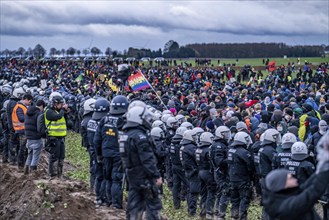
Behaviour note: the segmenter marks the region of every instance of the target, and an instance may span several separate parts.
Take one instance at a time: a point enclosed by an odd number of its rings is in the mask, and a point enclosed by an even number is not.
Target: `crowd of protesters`
[[[262,219],[319,219],[312,207],[319,200],[323,206],[324,218],[328,219],[329,186],[328,182],[329,140],[327,131],[329,120],[329,63],[322,63],[316,66],[306,62],[302,66],[280,65],[271,71],[256,70],[249,65],[239,68],[231,65],[217,66],[206,65],[196,66],[182,64],[174,66],[156,63],[152,66],[136,65],[129,66],[128,75],[141,72],[149,82],[150,88],[134,92],[114,62],[32,61],[2,60],[0,68],[1,147],[3,163],[15,164],[24,174],[36,173],[38,162],[46,138],[45,148],[49,154],[48,174],[51,178],[63,176],[63,163],[65,156],[65,138],[67,129],[82,134],[82,146],[89,152],[91,162],[90,189],[96,192],[96,205],[104,205],[122,209],[122,186],[128,179],[130,192],[128,200],[128,218],[137,219],[145,209],[150,219],[158,219],[161,203],[153,186],[159,187],[162,194],[162,177],[172,193],[174,208],[181,209],[181,202],[186,201],[189,215],[195,217],[199,200],[200,216],[207,219],[225,219],[229,201],[232,205],[229,213],[232,219],[247,219],[248,208],[252,199],[258,199],[263,207]],[[140,163],[153,172],[149,185],[140,184],[134,188],[136,179],[128,168]],[[131,161],[129,154],[137,153],[126,142],[130,137],[146,149],[139,162]],[[155,147],[151,149],[157,167],[143,163],[150,157],[146,152],[150,145]],[[137,198],[140,190],[151,195],[146,197],[146,209]],[[125,156],[120,149],[121,145],[130,152]],[[147,120],[146,111],[154,118],[151,122]],[[44,119],[45,134],[39,115]],[[141,118],[134,118],[139,110]],[[145,170],[137,170],[143,177]],[[147,136],[154,138],[149,144]]]

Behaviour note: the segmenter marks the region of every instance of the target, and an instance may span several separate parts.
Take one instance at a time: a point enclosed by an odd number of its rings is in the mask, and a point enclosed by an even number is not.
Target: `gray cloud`
[[[109,39],[117,45],[127,45],[120,49],[147,41],[154,42],[154,49],[162,48],[163,42],[173,39],[180,43],[185,42],[189,43],[200,42],[225,42],[227,38],[234,42],[242,42],[246,41],[257,42],[290,42],[302,41],[307,44],[329,44],[329,14],[328,10],[329,4],[326,0],[312,0],[308,1],[122,1],[81,1],[1,1],[1,37],[0,42],[1,48],[10,46],[16,48],[12,39],[26,38],[26,42],[30,42],[48,38],[54,40],[74,37],[84,41],[95,38],[95,43],[105,42]]]

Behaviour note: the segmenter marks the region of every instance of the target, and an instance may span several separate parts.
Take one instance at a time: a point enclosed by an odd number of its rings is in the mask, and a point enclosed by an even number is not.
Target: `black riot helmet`
[[[129,104],[128,100],[125,96],[121,95],[116,95],[112,100],[110,106],[110,113],[113,114],[122,114],[126,113]]]

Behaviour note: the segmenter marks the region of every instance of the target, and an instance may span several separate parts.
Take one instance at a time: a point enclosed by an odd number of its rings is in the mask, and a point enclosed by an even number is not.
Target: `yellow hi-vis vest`
[[[53,137],[65,137],[67,133],[66,121],[64,116],[58,120],[57,121],[53,121],[47,120],[46,115],[46,113],[49,110],[45,110],[47,111],[44,113],[45,120],[45,124],[47,128],[48,132],[48,136]],[[56,110],[54,111],[57,113],[58,113]]]

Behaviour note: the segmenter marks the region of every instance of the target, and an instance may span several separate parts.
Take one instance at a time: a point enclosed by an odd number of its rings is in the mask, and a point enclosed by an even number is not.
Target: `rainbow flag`
[[[133,91],[137,91],[145,89],[150,88],[150,86],[148,82],[142,74],[140,70],[139,72],[133,75],[128,77],[128,83],[130,87],[131,87]]]

